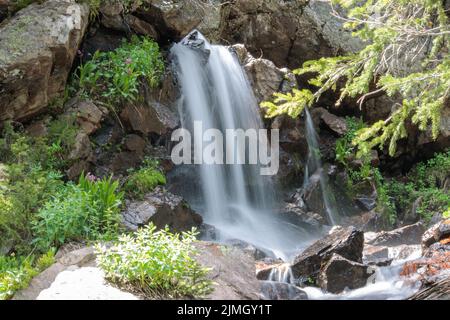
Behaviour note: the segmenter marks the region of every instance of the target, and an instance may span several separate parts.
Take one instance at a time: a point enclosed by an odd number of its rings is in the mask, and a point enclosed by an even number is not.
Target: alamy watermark
[[[239,165],[247,164],[260,166],[260,175],[274,175],[278,172],[279,166],[279,129],[270,129],[270,145],[268,139],[268,129],[225,129],[225,138],[223,132],[217,129],[209,129],[203,130],[203,123],[200,121],[194,121],[193,130],[193,134],[188,130],[184,128],[177,129],[172,133],[171,140],[178,142],[171,151],[171,158],[174,164],[178,164]]]

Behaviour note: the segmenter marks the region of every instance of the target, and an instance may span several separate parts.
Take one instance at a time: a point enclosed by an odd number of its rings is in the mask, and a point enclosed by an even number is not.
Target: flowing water
[[[277,209],[275,189],[272,184],[270,177],[260,175],[259,165],[242,165],[202,164],[181,166],[185,176],[182,180],[194,183],[179,192],[190,199],[191,205],[203,215],[204,222],[213,226],[217,231],[218,241],[241,240],[251,244],[288,262],[314,239],[307,231],[282,221],[274,213]],[[180,117],[183,127],[194,133],[197,120],[201,122],[203,131],[212,127],[224,133],[226,129],[256,129],[263,128],[255,98],[245,74],[235,55],[227,47],[209,44],[200,33],[194,31],[179,43],[174,45],[171,50],[177,77],[182,93],[179,106]],[[415,290],[414,286],[403,283],[399,278],[399,271],[403,261],[397,261],[390,267],[377,268],[374,281],[363,288],[333,295],[312,287],[304,288],[310,299],[398,299],[407,297]],[[309,149],[305,173],[304,189],[308,187],[310,175],[320,173],[320,185],[329,222],[334,225],[339,222],[335,200],[322,167],[319,150],[319,143],[310,114],[306,108],[305,115],[307,140]],[[268,280],[274,282],[295,283],[289,263],[285,263],[271,272]],[[203,151],[203,135],[194,135],[197,151]],[[238,155],[245,158],[248,154]],[[197,184],[192,182],[198,180]]]
[[[193,31],[183,40],[172,47],[171,54],[175,62],[176,74],[181,88],[182,96],[180,107],[182,126],[192,132],[197,121],[201,121],[203,130],[214,128],[225,134],[226,129],[259,129],[263,127],[258,110],[257,103],[245,74],[236,56],[227,47],[209,44],[199,32]],[[296,251],[304,242],[306,233],[291,225],[278,221],[274,214],[276,205],[274,199],[275,192],[270,177],[260,175],[260,165],[241,165],[199,164],[195,171],[200,176],[201,192],[199,203],[204,204],[201,210],[206,224],[214,225],[222,239],[239,239],[250,243],[266,251],[270,251],[277,257],[287,259],[290,252]],[[199,146],[203,138],[200,134],[193,137]],[[236,151],[241,158],[248,157],[248,153],[243,155]]]
[[[319,174],[320,187],[322,195],[323,203],[330,225],[336,225],[339,221],[339,217],[337,208],[327,176],[324,172],[321,160],[319,144],[317,134],[310,114],[308,108],[305,108],[306,136],[308,147],[308,155],[305,167],[303,190],[308,189],[309,180],[310,176],[315,173]]]

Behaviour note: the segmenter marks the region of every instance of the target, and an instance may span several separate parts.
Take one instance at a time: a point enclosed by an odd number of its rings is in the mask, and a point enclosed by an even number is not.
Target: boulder
[[[338,229],[325,237],[315,242],[294,259],[292,266],[292,270],[294,277],[298,278],[301,277],[305,279],[309,277],[316,278],[323,262],[328,260],[332,255],[334,253],[338,254],[343,257],[352,261],[362,263],[362,254],[364,243],[364,233],[352,227],[349,227],[344,229]]]
[[[90,140],[88,136],[85,132],[81,131],[75,136],[75,141],[68,157],[71,160],[80,160],[89,158],[92,154],[92,149]]]
[[[205,266],[211,268],[209,276],[213,281],[213,292],[208,295],[206,299],[217,300],[258,300],[261,298],[259,281],[255,278],[255,260],[250,254],[239,248],[232,246],[221,245],[216,243],[206,242],[203,241],[195,244],[199,252],[196,258],[196,260]]]
[[[377,246],[381,245],[388,246],[395,246],[405,244],[419,244],[421,241],[422,235],[424,231],[424,227],[423,223],[419,222],[414,224],[405,226],[391,231],[383,231],[376,234],[366,243]]]
[[[144,88],[142,93],[145,97],[144,102],[128,103],[122,108],[120,115],[120,119],[127,128],[133,131],[139,132],[145,135],[152,133],[159,135],[163,135],[171,131],[177,127],[179,123],[179,119],[175,103],[179,95],[179,90],[175,83],[175,80],[171,72],[166,72],[158,88]]]
[[[190,230],[193,227],[198,227],[202,222],[201,216],[192,210],[184,199],[167,191],[161,187],[157,187],[155,190],[145,195],[143,200],[139,201],[127,201],[126,208],[123,214],[123,224],[129,229],[135,231],[140,227],[152,222],[158,228],[163,228],[167,225],[173,231],[177,232]]]
[[[439,222],[435,224],[425,231],[422,237],[422,247],[425,249],[432,245],[434,243],[446,238],[450,237],[450,219],[446,219]]]
[[[35,3],[26,7],[0,26],[0,121],[7,119],[24,120],[40,112],[54,99],[63,94],[67,78],[88,23],[89,10],[87,4],[81,4],[73,0],[50,0],[40,4]]]
[[[322,265],[318,279],[318,282],[321,288],[332,293],[339,293],[347,289],[356,289],[365,286],[370,275],[368,272],[368,266],[362,264],[354,261],[351,261],[343,257],[338,254],[334,253],[326,263]]]
[[[101,109],[96,106],[93,102],[89,101],[79,101],[73,106],[73,110],[75,113],[77,118],[77,122],[83,132],[84,131],[87,135],[90,135],[100,128],[100,126],[104,113]]]
[[[385,261],[389,259],[389,251],[388,247],[384,246],[376,246],[366,245],[364,246],[363,255],[363,262],[367,264],[376,264],[380,262],[381,261]]]
[[[308,298],[307,294],[299,288],[291,284],[287,283],[272,281],[260,281],[261,292],[265,299],[270,300],[307,300]]]
[[[237,44],[230,47],[235,52],[240,62],[243,66],[252,87],[258,103],[272,99],[275,92],[282,91],[286,92],[297,86],[297,82],[293,73],[289,69],[285,68],[281,69],[276,67],[272,61],[260,58],[255,58],[250,54],[248,52],[244,45],[240,44]]]

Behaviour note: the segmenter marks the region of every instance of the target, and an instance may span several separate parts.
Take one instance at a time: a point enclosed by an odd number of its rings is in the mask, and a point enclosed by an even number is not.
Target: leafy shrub
[[[120,101],[132,101],[137,100],[139,93],[139,87],[143,80],[151,87],[156,87],[159,83],[164,70],[164,64],[157,43],[148,38],[133,36],[130,42],[124,41],[121,46],[113,51],[107,52],[101,52],[97,51],[93,56],[91,60],[79,67],[76,87],[80,90],[82,95],[86,95],[92,99],[109,102],[111,104]]]
[[[58,246],[64,243],[68,240],[95,239],[114,239],[119,230],[120,218],[120,209],[123,193],[117,191],[118,187],[118,182],[114,181],[110,178],[101,180],[93,179],[88,176],[82,176],[78,185],[69,184],[58,194],[51,200],[44,205],[42,209],[37,212],[33,227],[34,232],[36,237],[34,241],[38,244],[40,248],[46,248],[50,246]]]
[[[336,143],[335,152],[336,156],[336,160],[342,164],[347,167],[348,165],[348,160],[355,152],[355,148],[352,144],[353,139],[356,137],[357,133],[360,129],[364,128],[365,124],[362,120],[354,117],[346,117],[345,119],[347,126],[347,131],[345,135],[337,140]]]
[[[444,212],[450,205],[450,194],[445,190],[444,181],[450,174],[450,152],[439,153],[426,162],[417,164],[407,176],[408,181],[404,182],[393,180],[385,183],[385,187],[391,203],[395,210],[399,214],[411,209],[412,204],[415,200],[420,199],[418,206],[416,209],[421,218],[427,221],[431,220],[434,214]]]
[[[34,256],[21,257],[17,257],[13,255],[9,256],[0,256],[0,300],[10,299],[14,294],[16,292],[27,287],[32,278],[47,268],[54,263],[55,250],[53,248],[36,259]]]
[[[195,237],[194,229],[190,232],[185,232],[180,235],[170,233],[167,228],[163,230],[157,231],[155,226],[151,224],[139,230],[134,235],[122,235],[112,247],[107,248],[98,244],[96,248],[98,265],[103,269],[110,280],[124,286],[129,286],[151,297],[168,297],[172,298],[189,297],[201,297],[209,293],[211,289],[211,283],[206,277],[209,270],[201,266],[194,258],[197,252],[193,244]]]
[[[165,175],[158,169],[158,164],[157,162],[146,159],[142,167],[136,171],[130,170],[130,174],[125,184],[125,188],[126,192],[132,196],[137,198],[141,198],[144,194],[151,191],[158,185],[162,185],[166,183]]]

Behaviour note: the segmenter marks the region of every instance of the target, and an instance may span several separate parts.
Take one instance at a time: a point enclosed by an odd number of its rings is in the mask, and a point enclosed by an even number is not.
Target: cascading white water
[[[244,72],[235,55],[227,47],[209,44],[198,31],[193,31],[184,39],[172,47],[171,54],[175,62],[177,76],[183,97],[180,106],[180,115],[183,127],[192,130],[195,121],[201,121],[203,130],[214,128],[225,134],[225,129],[260,129],[262,125],[255,97]],[[269,177],[260,175],[259,165],[230,165],[200,164],[198,168],[202,190],[203,214],[205,222],[212,225],[218,230],[222,240],[231,239],[240,239],[266,250],[273,252],[276,256],[284,259],[288,258],[288,251],[295,251],[302,242],[303,234],[296,229],[279,222],[273,216],[274,206],[274,188]],[[197,145],[201,145],[202,136],[194,136],[198,141]]]
[[[329,221],[332,225],[336,225],[339,221],[339,217],[327,177],[323,169],[321,160],[318,140],[317,135],[312,118],[307,108],[305,108],[306,136],[308,147],[308,155],[304,174],[303,191],[307,188],[309,183],[309,179],[312,174],[319,174],[320,186],[324,206]]]

